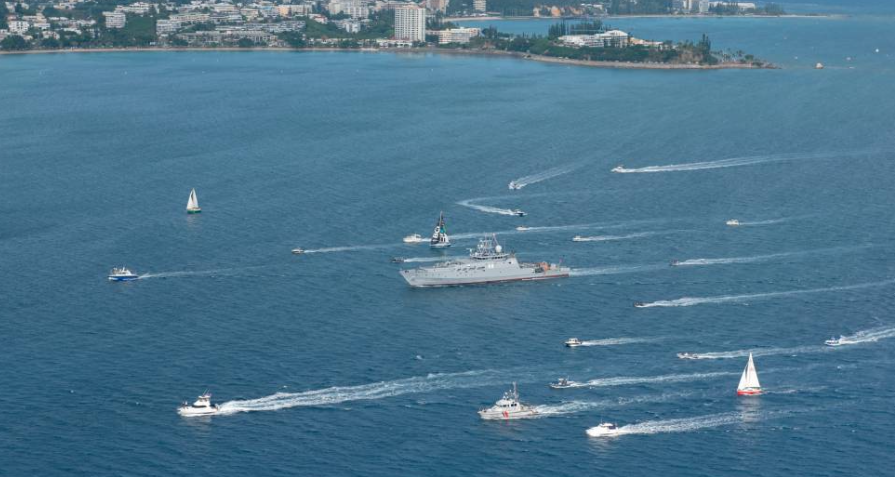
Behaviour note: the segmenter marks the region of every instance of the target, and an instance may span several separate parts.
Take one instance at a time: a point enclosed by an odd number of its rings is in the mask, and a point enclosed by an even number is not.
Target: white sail
[[[192,189],[189,197],[187,206],[187,210],[198,210],[199,206],[197,197],[195,189]]]
[[[450,241],[448,236],[446,232],[444,218],[443,214],[442,212],[434,229],[432,237],[429,243],[434,247],[445,247],[450,245]]]
[[[760,384],[754,364],[752,354],[750,353],[747,365],[742,374],[738,386],[738,390],[753,389],[760,389]]]

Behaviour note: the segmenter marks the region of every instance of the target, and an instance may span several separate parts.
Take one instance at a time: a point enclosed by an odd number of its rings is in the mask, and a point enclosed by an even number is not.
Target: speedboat
[[[670,262],[670,266],[677,266],[681,263],[677,260],[673,260]]]
[[[508,186],[509,189],[512,190],[518,190],[522,188],[523,186],[519,184],[518,185],[515,181],[511,181]]]
[[[213,416],[221,411],[218,405],[212,405],[210,400],[212,395],[207,391],[199,396],[196,401],[191,404],[184,402],[183,405],[178,408],[178,414],[185,417]]]
[[[401,257],[395,257],[391,258],[391,260],[392,263],[403,263],[405,262],[405,258]]]
[[[739,226],[740,224],[740,222],[736,219],[731,219],[727,221],[726,220],[726,225],[731,226]]]
[[[525,231],[530,230],[530,227],[524,226],[517,226],[516,229],[518,231]]]
[[[413,234],[407,236],[403,238],[403,242],[405,243],[412,244],[420,243],[424,240],[420,234]]]
[[[587,435],[593,437],[610,437],[619,435],[620,430],[616,424],[612,423],[602,423],[597,426],[591,428],[586,431]]]
[[[815,69],[822,70],[820,69],[824,69],[825,66],[820,62],[819,62],[815,65]]]
[[[536,417],[539,413],[535,408],[529,405],[522,403],[519,399],[516,383],[513,383],[513,388],[505,393],[491,408],[481,409],[478,413],[483,420],[503,420],[520,419]]]
[[[512,211],[514,215],[518,216],[519,217],[523,217],[527,215],[525,212],[519,209],[513,209]]]
[[[686,359],[693,360],[698,359],[698,355],[694,353],[689,353],[686,352],[682,353],[678,353],[677,356],[680,359]]]
[[[575,383],[572,381],[570,381],[566,378],[560,378],[557,382],[549,384],[550,389],[565,389],[574,387]]]
[[[646,306],[647,305],[643,302],[634,302],[633,306],[636,308],[645,308]]]
[[[621,173],[624,172],[624,168],[622,165],[618,165],[618,166],[612,169],[611,172],[617,173]]]
[[[296,249],[292,249],[291,253],[297,255],[305,253],[305,250],[301,248],[294,248]]]
[[[135,280],[139,278],[139,276],[125,267],[123,266],[120,268],[113,268],[108,276],[108,280],[113,281],[130,281]]]
[[[831,346],[834,347],[843,345],[843,337],[841,336],[838,338],[832,338],[828,340],[825,341],[825,345]]]
[[[579,339],[575,337],[569,339],[564,342],[565,346],[570,347],[577,347],[582,346],[582,341]]]
[[[579,235],[577,235],[572,238],[572,241],[579,242],[587,241],[586,240],[586,238]]]

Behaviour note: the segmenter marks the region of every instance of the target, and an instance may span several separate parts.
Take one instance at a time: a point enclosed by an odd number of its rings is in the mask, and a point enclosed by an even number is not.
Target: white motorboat
[[[677,356],[680,359],[685,359],[694,360],[699,359],[698,355],[694,353],[689,353],[686,352],[682,353],[678,353]]]
[[[828,340],[825,341],[825,345],[834,347],[843,345],[843,337],[841,336],[838,338],[832,338]]]
[[[404,263],[406,259],[402,257],[393,257],[391,260],[392,263]]]
[[[570,347],[577,347],[582,346],[582,341],[579,339],[575,337],[569,339],[564,342],[565,346]]]
[[[582,236],[578,235],[577,235],[572,238],[572,241],[577,242],[582,242],[586,241],[586,238]]]
[[[740,222],[736,219],[731,219],[727,221],[726,220],[726,225],[731,226],[739,226],[740,224]]]
[[[602,423],[597,426],[590,428],[586,431],[587,435],[591,437],[610,437],[619,435],[620,430],[616,424],[612,423]]]
[[[512,212],[515,215],[519,217],[523,217],[527,215],[527,213],[519,209],[513,209]]]
[[[619,165],[617,166],[611,170],[611,172],[616,173],[620,173],[624,172],[624,167],[621,165]]]
[[[536,417],[539,413],[532,406],[522,403],[519,399],[516,383],[514,381],[512,389],[504,393],[503,397],[497,401],[491,408],[481,409],[478,413],[483,420],[503,420],[520,419]]]
[[[113,268],[108,276],[108,280],[113,281],[130,281],[138,279],[140,277],[136,274],[123,266],[120,268]]]
[[[519,184],[518,185],[515,181],[511,181],[508,186],[509,189],[512,190],[518,190],[522,188],[523,186]]]
[[[565,378],[559,378],[557,382],[549,384],[550,389],[565,389],[575,387],[576,383]]]
[[[761,394],[762,391],[754,364],[752,353],[750,353],[747,364],[741,376],[737,389],[737,395],[742,396],[752,396]]]
[[[673,260],[670,262],[670,266],[676,266],[680,265],[680,262],[677,260]]]
[[[530,227],[524,226],[517,226],[515,229],[518,231],[526,231],[530,230]]]
[[[195,189],[192,189],[190,193],[186,210],[188,214],[196,214],[201,213],[201,209],[199,206],[197,196]]]
[[[409,244],[414,244],[423,242],[423,237],[419,234],[413,234],[407,236],[403,238],[403,242]]]
[[[820,70],[824,69],[825,67],[823,63],[819,62],[815,65],[815,69]]]
[[[645,308],[647,307],[646,303],[642,302],[636,302],[632,305],[636,308]]]
[[[183,405],[178,408],[178,412],[181,416],[190,417],[211,416],[220,412],[219,406],[211,404],[211,394],[207,391],[199,396],[196,401],[191,404],[184,402]]]
[[[297,255],[305,253],[305,250],[301,248],[294,248],[296,249],[292,249],[291,253]]]

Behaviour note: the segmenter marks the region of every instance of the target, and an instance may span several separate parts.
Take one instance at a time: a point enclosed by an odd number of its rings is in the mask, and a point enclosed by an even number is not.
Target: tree
[[[5,1],[0,1],[0,29],[7,29],[8,26],[6,18],[9,12],[7,7]]]
[[[16,51],[27,50],[30,46],[28,42],[21,36],[17,35],[10,35],[3,39],[0,43],[0,49],[8,51]]]
[[[247,38],[243,37],[245,38],[240,38],[237,43],[237,46],[241,48],[251,48],[255,46],[255,44],[251,39]]]

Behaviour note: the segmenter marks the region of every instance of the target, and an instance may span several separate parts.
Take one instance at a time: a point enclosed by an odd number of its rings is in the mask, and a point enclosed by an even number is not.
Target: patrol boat
[[[108,276],[108,280],[113,281],[129,281],[136,280],[140,277],[137,274],[131,271],[127,267],[122,266],[121,268],[113,268]]]
[[[483,420],[502,420],[519,419],[536,417],[539,413],[531,406],[520,402],[516,384],[514,381],[512,389],[504,393],[503,397],[499,400],[490,408],[480,410],[478,413]]]
[[[431,287],[494,283],[527,280],[539,280],[569,277],[570,268],[545,262],[535,263],[520,263],[513,253],[505,253],[497,240],[496,235],[480,239],[476,249],[470,251],[470,257],[439,263],[433,266],[410,269],[403,269],[400,273],[411,287]]]

